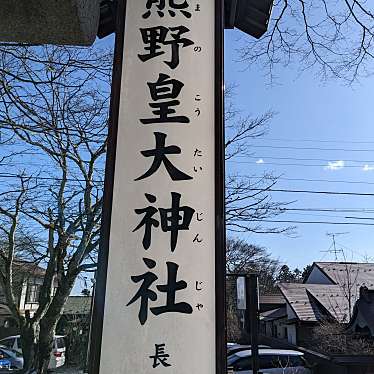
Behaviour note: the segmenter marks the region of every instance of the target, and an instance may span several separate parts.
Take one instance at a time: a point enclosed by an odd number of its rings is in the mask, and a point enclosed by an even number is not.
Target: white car
[[[301,352],[293,350],[273,349],[259,349],[259,366],[260,370],[269,374],[312,374],[312,371],[306,367],[306,363],[304,359],[304,354]],[[240,351],[230,356],[227,362],[228,367],[232,367],[234,373],[239,374],[252,374],[252,357],[251,350],[246,350],[244,351]]]
[[[48,369],[54,369],[63,366],[65,363],[66,348],[65,343],[64,336],[56,335],[53,344],[53,348],[49,365]],[[4,339],[0,340],[0,345],[5,346],[18,352],[22,353],[21,343],[20,336],[19,335],[15,336],[10,336]]]
[[[240,351],[249,350],[251,349],[251,345],[247,345],[233,344],[234,345],[227,346],[227,357],[228,357]],[[272,347],[265,345],[258,345],[258,349],[269,349]]]

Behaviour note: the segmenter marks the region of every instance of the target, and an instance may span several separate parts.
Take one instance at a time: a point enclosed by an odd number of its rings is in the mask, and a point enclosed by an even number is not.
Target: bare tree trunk
[[[53,341],[57,324],[63,313],[63,308],[75,282],[76,276],[64,278],[64,284],[59,287],[55,296],[46,313],[42,318],[40,322],[40,329],[38,351],[39,362],[38,365],[38,374],[46,374],[53,348]]]
[[[22,373],[28,374],[32,372],[36,368],[37,353],[36,336],[37,338],[39,328],[38,324],[34,322],[28,321],[22,327],[21,325],[20,333],[22,344],[22,349],[24,364]]]
[[[38,365],[38,374],[46,374],[48,370],[49,363],[50,361],[53,348],[53,342],[55,331],[55,329],[57,322],[53,324],[52,321],[45,321],[41,320],[41,332],[39,340],[38,349],[38,356],[39,360]]]

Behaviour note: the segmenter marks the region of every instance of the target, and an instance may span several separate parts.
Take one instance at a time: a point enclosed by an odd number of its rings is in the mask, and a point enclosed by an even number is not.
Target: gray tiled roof
[[[38,277],[43,278],[45,274],[45,269],[40,267],[36,264],[30,262],[18,260],[15,260],[13,263],[14,268],[14,272],[19,272],[23,274],[23,275],[27,275],[31,277]]]
[[[287,316],[287,313],[286,306],[284,306],[282,307],[268,311],[261,313],[261,320],[264,321],[271,321],[279,319]]]
[[[260,294],[259,298],[260,304],[284,304],[285,302],[284,296],[281,294],[268,294],[262,295]]]
[[[361,286],[365,286],[369,289],[374,289],[374,264],[368,263],[317,262],[313,264],[329,277],[336,284],[316,284],[306,283],[302,284],[294,283],[282,283],[278,286],[286,299],[288,303],[300,321],[311,322],[315,322],[321,320],[327,314],[335,318],[340,322],[349,322],[350,311],[349,310],[349,304],[352,309],[359,296],[359,290]]]
[[[337,284],[341,285],[348,284],[355,284],[357,289],[361,286],[365,286],[370,289],[374,289],[374,263],[360,263],[338,262],[316,262],[315,265],[319,268],[332,280]]]
[[[346,323],[349,322],[350,313],[349,312],[349,299],[340,286],[330,285],[307,285],[307,289],[309,294],[328,311],[328,313],[338,321]],[[351,308],[352,308],[357,298],[352,298]]]
[[[64,308],[64,314],[89,314],[90,312],[91,306],[91,302],[92,298],[91,297],[83,296],[70,296],[68,298]]]
[[[295,283],[282,283],[278,285],[280,289],[287,301],[289,305],[296,315],[299,320],[307,322],[316,322],[321,319],[321,316],[317,306],[316,307],[315,302],[312,297],[308,294],[307,289],[307,285],[303,284]]]
[[[308,284],[286,283],[281,283],[279,286],[288,303],[300,321],[309,322],[317,322],[329,315],[341,322],[348,322],[349,318],[348,307],[349,305],[348,300],[340,286],[334,285]],[[354,304],[355,300],[353,300],[352,305]]]

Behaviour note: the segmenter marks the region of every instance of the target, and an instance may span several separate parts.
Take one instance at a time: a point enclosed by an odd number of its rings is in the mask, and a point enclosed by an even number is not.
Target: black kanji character
[[[189,230],[189,226],[191,222],[193,215],[195,211],[193,208],[186,206],[180,206],[180,202],[181,194],[172,191],[172,207],[169,209],[164,209],[160,208],[161,227],[164,232],[171,232],[171,240],[170,244],[172,253],[175,250],[178,238],[178,234],[180,230]]]
[[[165,353],[165,344],[155,344],[155,355],[150,356],[148,357],[153,359],[153,363],[152,367],[155,368],[161,364],[165,367],[169,367],[172,365],[167,362],[167,361],[170,356],[169,354]]]
[[[190,180],[194,178],[184,173],[175,167],[170,161],[167,157],[167,155],[181,154],[181,149],[177,146],[165,146],[165,140],[167,136],[165,133],[155,132],[156,148],[151,150],[141,151],[141,154],[145,157],[155,157],[152,164],[148,171],[141,176],[135,179],[135,181],[141,180],[146,178],[154,174],[159,168],[163,163],[167,171],[173,181]]]
[[[141,228],[143,226],[145,226],[145,231],[142,243],[143,243],[143,248],[147,250],[150,246],[151,242],[151,231],[153,226],[157,228],[159,226],[159,222],[153,218],[152,218],[154,214],[158,212],[158,210],[152,206],[147,207],[142,209],[134,209],[137,214],[144,214],[143,218],[139,224],[133,231],[134,232]],[[145,194],[147,200],[151,203],[156,203],[156,196],[149,194]]]
[[[176,14],[174,10],[180,10],[180,11],[185,17],[190,18],[192,17],[191,13],[185,10],[189,7],[187,0],[182,0],[181,3],[178,3],[177,0],[168,0],[170,9],[168,11],[171,16],[175,18]],[[151,15],[151,10],[153,5],[154,5],[158,8],[157,12],[160,17],[164,17],[164,12],[166,5],[166,0],[147,0],[146,6],[147,10],[143,15],[143,18],[148,19]]]
[[[163,285],[157,285],[157,289],[161,292],[166,293],[166,305],[162,306],[154,307],[150,308],[151,312],[156,316],[164,313],[176,312],[178,313],[191,314],[193,311],[191,305],[185,302],[181,302],[177,303],[175,301],[176,295],[176,291],[182,290],[188,287],[186,281],[177,281],[177,273],[179,266],[175,263],[171,262],[167,262],[168,275],[168,279],[167,284]]]
[[[197,12],[201,11],[201,5],[200,4],[196,4],[195,12],[196,11]]]
[[[143,218],[137,227],[132,231],[135,232],[143,226],[145,226],[145,230],[143,240],[143,245],[144,249],[149,249],[151,242],[151,233],[152,227],[158,227],[160,222],[152,217],[159,211],[160,215],[161,228],[163,232],[170,232],[171,234],[170,245],[172,253],[175,250],[178,238],[178,234],[180,230],[188,230],[195,210],[193,208],[186,206],[180,206],[180,202],[181,194],[172,191],[172,201],[171,208],[167,209],[162,208],[156,209],[155,207],[151,206],[141,209],[135,209],[136,214],[144,214]],[[156,198],[154,195],[146,194],[145,195],[148,201],[152,203],[156,203]]]
[[[181,35],[190,31],[186,26],[180,26],[167,28],[163,26],[156,26],[158,27],[146,28],[142,28],[140,29],[142,36],[143,42],[149,46],[143,47],[148,54],[138,54],[139,59],[144,62],[161,55],[165,53],[161,46],[171,45],[171,61],[164,61],[170,68],[175,69],[179,64],[179,49],[181,45],[184,48],[193,45],[194,42],[186,38],[181,38]],[[166,40],[168,34],[170,30],[171,39]]]
[[[142,275],[136,276],[131,276],[131,278],[134,283],[138,283],[141,281],[143,281],[138,291],[132,299],[128,303],[126,306],[130,305],[140,298],[140,308],[138,316],[139,320],[142,325],[146,322],[148,313],[148,300],[156,301],[158,295],[153,291],[148,288],[159,278],[153,273],[148,271]],[[156,261],[146,258],[142,258],[148,269],[153,269],[156,265]]]
[[[150,310],[156,316],[160,314],[176,312],[176,313],[191,314],[193,311],[191,305],[185,302],[180,302],[176,303],[176,292],[187,288],[187,283],[184,281],[177,281],[177,272],[179,267],[176,263],[170,262],[166,262],[167,266],[167,283],[163,285],[156,285],[157,290],[166,294],[166,305],[155,307],[151,307]],[[158,300],[156,292],[152,291],[150,287],[158,278],[153,272],[148,271],[140,276],[132,276],[131,278],[134,283],[138,283],[143,281],[138,291],[126,306],[133,304],[136,300],[140,299],[140,308],[138,316],[141,325],[144,325],[147,320],[148,312],[148,306],[149,300],[154,301]],[[156,265],[156,261],[146,258],[142,258],[148,269],[153,269]]]
[[[176,99],[184,86],[184,84],[178,80],[174,79],[170,79],[170,76],[160,73],[157,82],[153,83],[148,82],[148,84],[152,100],[154,101],[167,100],[165,101],[149,103],[150,107],[155,109],[152,113],[158,117],[147,119],[139,119],[143,124],[164,123],[189,123],[190,121],[188,117],[184,116],[169,116],[176,113],[176,110],[171,108],[180,105],[180,101]]]

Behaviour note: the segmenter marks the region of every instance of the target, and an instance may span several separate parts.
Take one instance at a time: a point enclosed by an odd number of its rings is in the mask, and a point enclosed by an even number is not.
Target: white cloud
[[[344,168],[345,164],[346,163],[342,160],[337,160],[339,161],[334,161],[328,162],[328,165],[323,168],[326,170],[339,170]]]
[[[256,162],[256,164],[264,164],[264,160],[262,159],[258,159]]]
[[[365,164],[362,169],[362,170],[366,172],[368,171],[372,171],[374,170],[374,166],[372,165]]]

